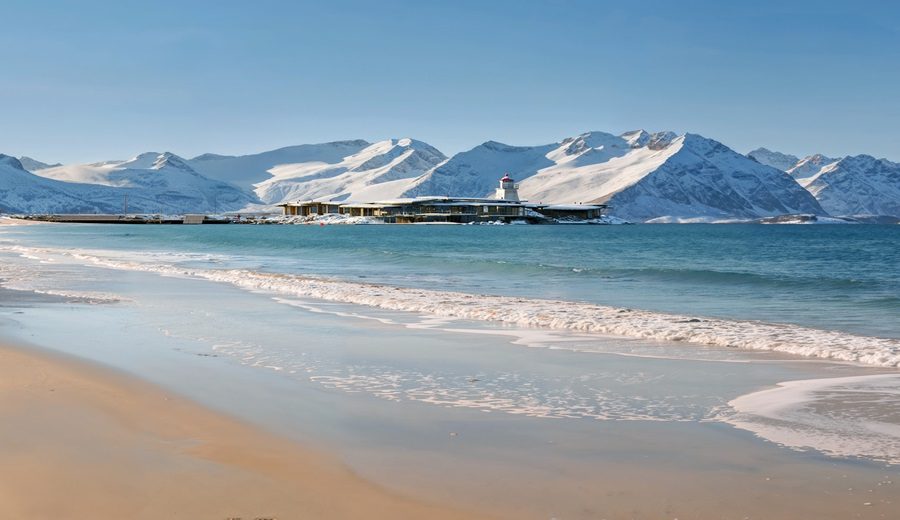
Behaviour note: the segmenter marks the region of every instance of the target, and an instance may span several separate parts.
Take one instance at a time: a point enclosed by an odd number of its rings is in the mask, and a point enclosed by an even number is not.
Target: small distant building
[[[507,172],[500,180],[500,187],[496,189],[494,198],[498,200],[515,201],[520,201],[517,190],[518,186]]]

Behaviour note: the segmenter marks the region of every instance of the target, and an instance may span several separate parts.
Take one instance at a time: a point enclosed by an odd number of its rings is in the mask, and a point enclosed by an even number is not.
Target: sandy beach
[[[338,462],[171,395],[161,389],[79,361],[29,348],[1,345],[0,354],[0,453],[4,468],[0,475],[0,517],[9,519],[186,518],[196,519],[255,518],[473,518],[477,516],[423,504],[394,495],[354,475]]]

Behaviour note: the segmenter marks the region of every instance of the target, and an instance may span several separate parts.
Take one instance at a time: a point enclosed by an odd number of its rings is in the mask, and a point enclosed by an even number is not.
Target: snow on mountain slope
[[[617,136],[601,132],[589,132],[551,145],[519,147],[490,142],[455,156],[418,179],[403,196],[446,195],[483,197],[491,195],[500,176],[507,171],[519,182],[519,196],[533,202],[556,203],[599,202],[611,204],[613,215],[632,220],[641,221],[662,217],[754,218],[791,213],[824,214],[823,210],[810,194],[784,172],[757,162],[715,141],[691,133],[680,137],[668,131],[652,134],[642,131],[633,131]]]
[[[817,154],[807,157],[799,161],[792,167],[786,171],[800,183],[804,185],[804,180],[812,177],[819,173],[825,167],[838,161],[840,159],[830,158],[820,154]]]
[[[0,212],[13,213],[85,213],[112,212],[121,207],[122,196],[111,196],[113,190],[109,188],[66,183],[41,177],[25,170],[21,162],[16,158],[0,154]],[[89,198],[93,193],[100,196]]]
[[[515,179],[519,180],[535,174],[537,170],[554,165],[554,161],[546,157],[557,148],[559,144],[539,146],[522,147],[512,146],[493,141],[488,141],[468,151],[459,153],[416,180],[402,195],[406,197],[436,195],[470,197],[482,197],[492,195],[504,173],[508,173]]]
[[[644,221],[660,217],[751,218],[797,213],[824,214],[823,210],[813,197],[785,172],[759,163],[732,150],[719,142],[693,134],[686,134],[675,139],[661,152],[667,156],[659,165],[635,182],[610,194],[599,197],[593,201],[608,203],[616,216],[636,221]]]
[[[52,167],[61,166],[61,163],[51,164],[45,163],[26,156],[22,156],[18,158],[23,168],[28,171],[31,172],[38,170]]]
[[[797,165],[800,159],[796,156],[773,151],[763,148],[759,148],[748,153],[747,156],[762,164],[773,167],[785,172]]]
[[[147,152],[125,161],[109,161],[100,163],[62,166],[38,170],[35,175],[67,183],[95,185],[99,187],[120,188],[117,197],[121,200],[127,192],[129,198],[128,207],[131,212],[168,213],[182,213],[238,210],[256,201],[254,197],[229,184],[204,177],[191,168],[184,159],[170,153]],[[94,200],[89,192],[85,200]],[[96,194],[107,193],[99,189]]]
[[[407,187],[410,180],[415,179],[447,159],[441,152],[424,142],[406,138],[380,141],[334,163],[324,163],[319,161],[280,165],[270,169],[271,178],[257,184],[255,191],[261,200],[268,203],[275,203],[287,200],[300,200],[323,199],[342,201],[373,200],[398,197]]]
[[[365,140],[350,140],[316,144],[298,145],[255,154],[240,156],[227,156],[212,154],[205,154],[189,160],[188,164],[198,172],[209,178],[233,184],[249,193],[253,193],[254,185],[269,180],[272,176],[270,170],[279,166],[303,163],[311,164],[316,163],[323,167],[340,163],[346,157],[357,153],[371,145]]]
[[[659,165],[665,158],[664,151],[676,136],[671,131],[652,134],[639,130],[618,136],[602,132],[590,132],[549,145],[521,147],[490,141],[455,156],[418,179],[403,196],[447,195],[475,197],[492,196],[501,175],[508,173],[519,182],[519,195],[525,199],[535,202],[570,203],[594,199],[606,195],[635,181]]]
[[[557,158],[554,165],[543,169],[520,183],[520,196],[532,201],[560,203],[583,202],[606,197],[638,181],[663,163],[675,149],[668,145],[676,137],[672,133],[649,134],[644,131],[645,139],[629,140],[626,134],[621,137],[596,132],[564,140],[561,147],[547,156]],[[585,148],[601,142],[601,148]],[[573,150],[583,150],[576,155],[568,155]]]
[[[900,164],[866,155],[859,155],[844,158],[826,165],[813,176],[800,180],[806,189],[815,196],[825,210],[834,215],[848,216],[853,215],[877,215],[900,216]]]

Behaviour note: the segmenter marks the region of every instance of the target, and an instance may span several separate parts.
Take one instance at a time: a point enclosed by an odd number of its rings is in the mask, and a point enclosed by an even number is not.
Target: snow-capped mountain
[[[37,170],[45,169],[47,168],[61,166],[61,163],[50,164],[42,162],[32,158],[26,156],[22,156],[18,158],[23,168],[28,171],[33,172]]]
[[[667,156],[658,167],[626,187],[598,200],[610,204],[617,216],[634,220],[648,220],[656,218],[753,218],[798,213],[821,215],[825,213],[815,199],[789,176],[775,168],[760,164],[732,150],[719,142],[693,134],[686,134],[675,139],[652,160],[659,161],[663,155]]]
[[[783,171],[787,171],[795,166],[801,160],[793,155],[786,154],[769,150],[765,148],[759,148],[748,153],[747,156],[762,164],[774,167]]]
[[[13,213],[54,213],[58,212],[79,213],[116,212],[122,207],[122,197],[113,193],[113,189],[102,186],[72,184],[44,178],[27,171],[19,160],[14,157],[0,154],[0,212]]]
[[[468,151],[459,153],[447,161],[414,180],[401,194],[408,197],[434,195],[447,196],[482,197],[491,195],[497,186],[498,181],[505,173],[509,173],[514,179],[521,180],[535,174],[538,170],[554,165],[553,161],[546,156],[554,150],[556,145],[533,146],[525,147],[508,145],[493,141],[488,141]]]
[[[617,136],[601,132],[590,132],[547,146],[515,147],[491,141],[455,156],[418,179],[404,196],[430,195],[489,196],[503,172],[508,172],[520,183],[519,195],[533,202],[556,203],[599,202],[610,204],[614,215],[631,220],[698,218],[713,219],[754,218],[792,213],[824,214],[816,200],[784,172],[750,159],[713,140],[691,134],[678,136],[670,132],[653,133],[634,131]]]
[[[110,161],[90,164],[68,165],[37,170],[35,174],[41,177],[71,184],[116,188],[113,192],[121,202],[127,193],[129,211],[153,213],[182,213],[238,210],[254,202],[255,198],[229,184],[204,177],[191,168],[184,159],[170,153],[147,152],[125,161]],[[87,200],[92,200],[93,194],[87,194]],[[98,196],[104,191],[98,190]]]
[[[877,159],[867,155],[849,156],[842,159],[831,158],[818,153],[795,161],[793,164],[780,164],[781,168],[793,177],[816,198],[824,209],[832,215],[849,216],[875,215],[900,217],[900,165],[884,159]],[[747,154],[762,163],[764,159],[757,155],[758,149]],[[772,156],[793,157],[775,152],[767,152]]]
[[[270,169],[271,179],[255,184],[255,192],[263,202],[274,203],[289,200],[302,200],[325,199],[339,201],[352,200],[356,201],[375,200],[394,197],[413,180],[445,161],[446,157],[438,150],[424,142],[405,138],[381,141],[368,146],[333,163],[325,163],[320,161],[285,164]]]
[[[271,170],[278,167],[301,164],[318,164],[325,167],[339,163],[346,157],[357,153],[371,145],[365,140],[348,140],[317,144],[309,144],[286,147],[255,154],[239,156],[231,156],[212,154],[204,154],[187,161],[192,168],[206,177],[235,185],[248,193],[253,193],[256,184],[269,180],[272,176]]]
[[[834,159],[817,154],[803,159],[761,148],[744,156],[716,141],[697,135],[637,130],[617,135],[601,132],[590,132],[540,146],[516,146],[490,141],[449,158],[427,143],[407,138],[371,142],[354,140],[295,146],[244,156],[205,154],[187,161],[171,153],[146,152],[128,160],[58,166],[23,158],[25,162],[3,155],[0,183],[0,210],[28,212],[121,212],[126,196],[130,212],[173,213],[231,211],[295,200],[374,201],[424,195],[491,197],[501,176],[508,172],[519,184],[519,195],[526,201],[548,203],[607,203],[613,215],[634,221],[664,221],[750,219],[788,214],[900,215],[900,165],[866,156]]]
[[[815,196],[825,210],[834,215],[883,215],[900,217],[900,164],[866,155],[846,157],[826,165],[811,177],[800,179],[801,184]]]

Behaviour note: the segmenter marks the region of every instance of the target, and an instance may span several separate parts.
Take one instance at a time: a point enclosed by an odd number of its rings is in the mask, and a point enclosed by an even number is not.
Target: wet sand
[[[0,349],[0,518],[43,519],[59,518],[74,519],[121,518],[139,519],[184,518],[198,519],[253,518],[474,518],[478,516],[422,503],[396,495],[362,479],[336,461],[172,395],[159,388],[80,361],[32,349],[2,345]]]
[[[567,434],[568,461],[542,453],[541,449],[519,449],[517,435],[506,425],[502,427],[510,445],[503,447],[464,426],[448,452],[415,449],[372,452],[362,478],[328,455],[213,412],[162,389],[105,368],[34,347],[1,346],[0,355],[0,518],[56,519],[109,518],[283,518],[515,518],[654,519],[658,518],[705,519],[895,518],[900,511],[899,479],[895,470],[801,456],[784,457],[785,453],[744,434],[735,435],[728,426],[636,424],[608,428],[585,427],[580,435]],[[389,483],[392,492],[373,482]]]

